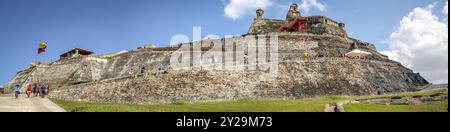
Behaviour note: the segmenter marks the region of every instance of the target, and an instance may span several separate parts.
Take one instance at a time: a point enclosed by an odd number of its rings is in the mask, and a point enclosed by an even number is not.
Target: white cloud
[[[448,16],[448,1],[447,1],[443,9],[443,13]]]
[[[424,8],[420,7],[416,8],[401,20],[400,25],[395,32],[390,35],[389,42],[390,46],[389,51],[383,51],[382,53],[386,54],[392,59],[398,61],[417,72],[421,73],[425,78],[434,83],[448,83],[448,23],[433,14],[432,10],[435,8],[436,2]],[[444,14],[446,11],[447,6],[444,6]]]
[[[268,7],[273,5],[273,1],[271,0],[230,0],[228,4],[225,7],[224,12],[225,10],[225,15],[230,18],[235,20],[243,17],[244,16],[255,12],[256,9],[260,8],[265,9]]]
[[[320,11],[323,12],[325,12],[327,9],[325,5],[321,3],[316,0],[303,0],[301,4],[299,6],[300,9],[304,11],[304,12],[308,14],[311,8],[315,8]]]

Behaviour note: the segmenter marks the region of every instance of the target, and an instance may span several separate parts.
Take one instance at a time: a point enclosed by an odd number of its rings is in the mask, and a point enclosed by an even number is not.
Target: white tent
[[[373,54],[371,54],[371,53],[357,49],[354,50],[346,54],[345,55],[349,57],[366,57]]]

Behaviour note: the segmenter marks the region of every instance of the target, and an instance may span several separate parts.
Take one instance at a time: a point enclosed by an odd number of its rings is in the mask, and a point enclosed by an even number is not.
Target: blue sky
[[[0,85],[3,85],[19,71],[27,67],[35,59],[39,41],[48,41],[48,48],[46,53],[39,55],[38,60],[43,61],[49,61],[59,59],[59,54],[76,47],[88,49],[100,54],[133,49],[142,45],[152,43],[162,46],[167,46],[172,36],[179,34],[185,34],[192,38],[192,26],[202,26],[202,35],[213,34],[221,36],[242,34],[246,33],[254,17],[253,13],[244,16],[240,19],[231,19],[225,15],[224,9],[229,0],[0,0]],[[320,11],[312,8],[306,15],[324,15],[347,24],[347,29],[352,37],[376,44],[379,50],[388,50],[388,44],[383,43],[396,28],[403,17],[417,7],[424,7],[436,1],[440,7],[448,0],[317,0],[326,6],[326,11]],[[284,18],[286,13],[279,7],[266,8],[266,18]],[[292,2],[302,3],[300,0],[274,0],[280,5],[288,5]],[[436,14],[442,17],[441,8],[436,8]]]

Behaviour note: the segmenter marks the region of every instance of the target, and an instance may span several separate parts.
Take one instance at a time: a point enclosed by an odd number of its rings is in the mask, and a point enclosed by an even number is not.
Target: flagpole
[[[36,78],[35,76],[36,80],[35,83],[37,84],[39,80],[38,77],[39,79],[38,70],[38,64],[37,60],[38,62],[39,51],[39,49],[37,53],[36,52],[35,63],[34,61],[36,70],[36,76],[35,74]]]
[[[38,52],[36,56],[36,75],[37,83],[41,83],[39,81],[39,71],[38,73],[39,66],[38,68],[39,64],[38,59],[39,54],[44,53],[47,46],[47,42],[41,42],[40,44],[39,42],[39,47]]]

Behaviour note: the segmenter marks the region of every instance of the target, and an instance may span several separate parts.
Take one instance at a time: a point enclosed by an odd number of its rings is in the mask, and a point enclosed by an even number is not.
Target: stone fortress
[[[344,24],[323,16],[316,16],[302,17],[297,5],[293,4],[285,20],[264,19],[264,11],[259,9],[252,25],[246,35],[230,38],[233,42],[245,42],[245,37],[267,36],[271,34],[278,34],[278,73],[274,81],[260,81],[258,76],[266,72],[261,70],[246,70],[246,72],[218,70],[204,70],[196,68],[185,70],[172,70],[170,61],[172,54],[183,45],[194,46],[195,44],[208,45],[214,40],[203,40],[197,43],[188,43],[170,47],[160,48],[150,45],[134,50],[101,55],[96,55],[92,52],[81,49],[75,49],[61,55],[61,59],[53,62],[41,64],[35,64],[24,70],[18,72],[5,87],[11,89],[14,84],[20,84],[23,89],[29,84],[40,83],[50,84],[50,96],[54,98],[79,101],[121,103],[152,104],[172,103],[178,101],[197,102],[215,100],[253,99],[290,99],[337,95],[375,95],[396,92],[416,91],[418,87],[430,84],[417,73],[379,53],[373,44],[348,37]],[[350,59],[342,56],[355,49],[371,52],[366,60]],[[246,46],[245,50],[250,50],[253,46]],[[215,40],[223,43],[224,39]],[[308,58],[303,54],[308,52]],[[233,46],[241,46],[236,43]]]

